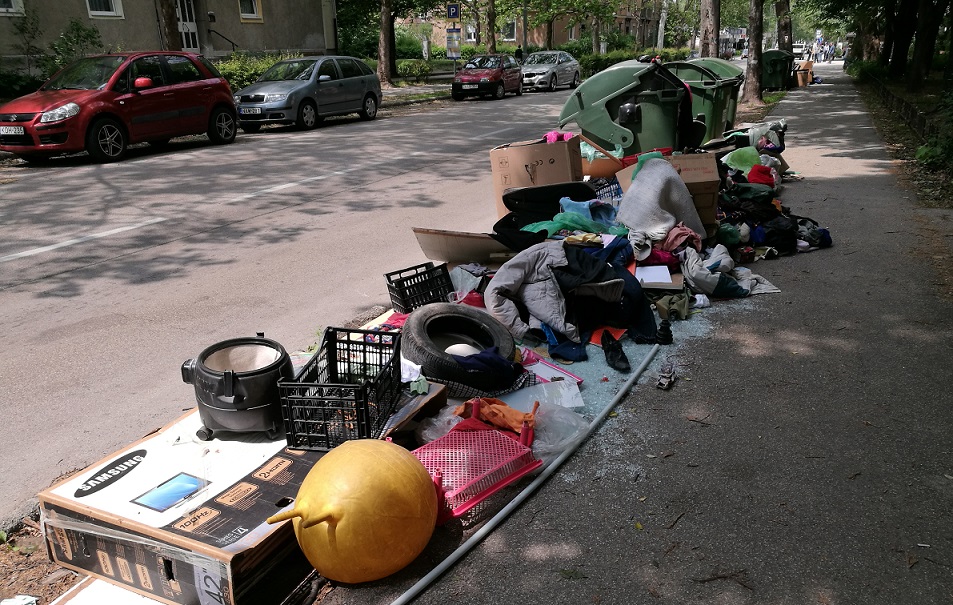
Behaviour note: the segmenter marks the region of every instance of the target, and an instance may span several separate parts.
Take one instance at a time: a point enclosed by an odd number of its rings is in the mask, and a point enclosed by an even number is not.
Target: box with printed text
[[[583,176],[579,136],[574,136],[567,140],[549,143],[544,139],[511,143],[494,148],[489,152],[494,186],[495,201],[498,217],[503,218],[509,211],[501,200],[506,189],[551,184],[582,180]]]

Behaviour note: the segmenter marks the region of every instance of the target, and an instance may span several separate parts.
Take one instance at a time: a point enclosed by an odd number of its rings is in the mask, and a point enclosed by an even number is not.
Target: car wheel
[[[118,161],[125,155],[127,147],[126,134],[121,124],[112,118],[101,118],[93,122],[87,134],[86,145],[87,152],[97,162],[104,163]]]
[[[303,130],[309,130],[315,128],[318,122],[316,105],[311,100],[305,100],[300,103],[296,121],[295,123],[297,128]]]
[[[240,126],[242,130],[246,133],[256,133],[260,131],[262,127],[262,124],[246,123],[241,123]]]
[[[360,113],[360,117],[364,120],[373,120],[376,116],[378,112],[378,103],[376,98],[372,93],[365,96]]]
[[[498,100],[505,98],[505,89],[504,85],[501,81],[497,86],[494,92],[494,98]]]
[[[227,144],[233,142],[235,138],[237,130],[237,123],[234,114],[223,107],[216,107],[210,116],[207,134],[211,142],[215,144]]]
[[[465,99],[465,95],[458,93],[453,93],[452,92],[451,97],[454,101],[462,101]]]
[[[570,86],[571,89],[574,89],[578,87],[580,83],[580,77],[579,72],[575,72],[571,83]]]
[[[553,74],[549,83],[549,85],[547,89],[547,92],[553,92],[556,90],[557,84],[557,78],[556,74]]]
[[[523,94],[523,90],[521,82],[518,88],[517,87],[516,94],[517,96],[521,96]]]
[[[494,384],[499,382],[498,377],[491,373],[483,373],[465,369],[445,350],[452,345],[468,345],[480,351],[496,346],[501,357],[512,361],[516,352],[513,337],[506,327],[487,312],[466,305],[450,303],[431,303],[414,310],[407,319],[401,333],[401,353],[409,360],[420,365],[424,374],[434,379],[457,382],[479,389],[491,391],[496,389]]]

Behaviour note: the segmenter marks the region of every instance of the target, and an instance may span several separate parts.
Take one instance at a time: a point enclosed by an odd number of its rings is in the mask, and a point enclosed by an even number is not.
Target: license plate
[[[23,126],[0,126],[0,135],[25,135],[25,130]]]
[[[250,108],[240,108],[239,111],[240,114],[248,115],[251,114],[261,114],[261,108],[254,107]]]
[[[479,85],[475,84],[463,84],[462,87],[464,89],[477,89]]]

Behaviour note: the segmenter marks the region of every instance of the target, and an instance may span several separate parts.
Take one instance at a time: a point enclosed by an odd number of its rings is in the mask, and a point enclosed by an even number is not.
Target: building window
[[[466,38],[465,38],[467,42],[476,42],[476,26],[473,24],[468,24],[466,27]]]
[[[24,14],[23,0],[0,0],[0,16],[23,16]]]
[[[262,21],[261,0],[239,0],[240,12],[242,21]]]
[[[571,40],[575,40],[576,38],[576,29],[575,25],[573,25],[568,28],[568,39]]]
[[[88,11],[90,18],[119,18],[123,17],[123,13],[121,0],[87,0]]]
[[[500,34],[501,39],[505,41],[512,41],[516,39],[516,25],[515,21],[510,21],[504,25],[501,29]]]

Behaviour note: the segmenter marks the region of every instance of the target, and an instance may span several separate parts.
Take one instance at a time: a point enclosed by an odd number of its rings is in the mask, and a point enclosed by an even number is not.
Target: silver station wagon
[[[326,116],[358,113],[363,120],[375,119],[381,100],[381,86],[377,75],[362,60],[344,56],[313,56],[280,61],[266,70],[256,82],[236,92],[234,98],[238,111],[239,126],[246,132],[257,132],[265,124],[294,124],[301,129],[312,129]]]

